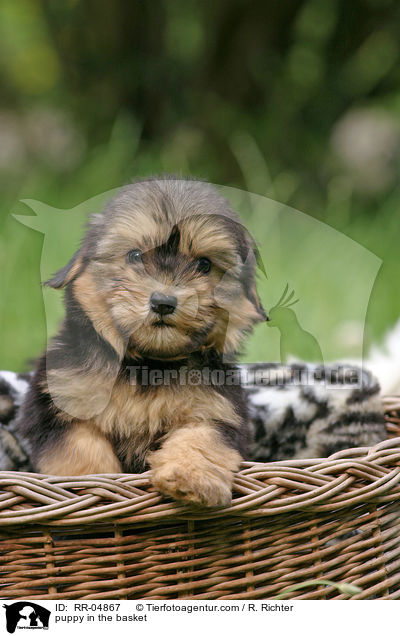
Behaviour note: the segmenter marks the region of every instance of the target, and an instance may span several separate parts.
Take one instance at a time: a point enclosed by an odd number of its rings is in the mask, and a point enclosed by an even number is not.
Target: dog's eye
[[[197,262],[197,271],[202,272],[200,273],[206,274],[210,272],[211,268],[211,262],[208,258],[204,257],[201,257]]]
[[[131,250],[127,253],[126,258],[127,262],[131,264],[138,264],[142,262],[142,254],[140,250],[138,249],[133,249],[135,250]]]

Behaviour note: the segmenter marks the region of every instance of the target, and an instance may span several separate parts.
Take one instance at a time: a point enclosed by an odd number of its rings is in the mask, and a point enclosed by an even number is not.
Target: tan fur
[[[108,376],[97,371],[79,373],[71,369],[60,369],[47,371],[47,390],[50,394],[55,405],[64,413],[66,421],[75,419],[84,420],[91,420],[96,427],[106,435],[117,434],[122,438],[129,438],[131,445],[139,455],[143,454],[159,433],[168,431],[174,426],[180,426],[192,422],[223,421],[234,427],[240,427],[240,419],[229,401],[211,387],[193,384],[181,385],[162,385],[148,392],[143,392],[133,383],[118,381],[112,375]],[[187,376],[183,375],[183,382],[187,382]]]
[[[184,253],[197,257],[205,255],[209,255],[215,265],[228,269],[234,267],[237,263],[237,252],[235,243],[227,233],[220,219],[214,215],[204,215],[202,216],[188,217],[179,223],[179,227],[181,231],[181,248]]]
[[[68,419],[75,418],[81,420],[88,420],[103,412],[109,403],[111,395],[115,382],[117,374],[107,376],[99,371],[93,370],[67,369],[47,370],[46,390],[51,396],[54,405],[64,413]]]
[[[163,226],[158,222],[155,214],[149,214],[149,209],[139,209],[133,210],[128,208],[121,211],[117,219],[110,228],[108,233],[99,241],[98,248],[98,254],[106,259],[113,258],[119,253],[123,255],[130,249],[143,245],[149,247],[163,242],[168,235],[168,224]],[[135,223],[131,223],[134,215]]]
[[[231,294],[227,293],[228,290],[221,285],[217,289],[215,294],[218,305],[218,319],[213,329],[207,339],[207,345],[214,346],[219,353],[225,354],[229,354],[236,351],[240,344],[243,338],[243,334],[258,320],[258,314],[253,303],[240,292],[236,291],[234,303],[232,300],[232,289]]]
[[[125,345],[113,322],[109,312],[109,308],[106,301],[89,270],[85,270],[73,283],[74,294],[87,315],[92,322],[96,330],[104,339],[110,343],[122,358],[125,350]]]
[[[60,475],[75,475],[109,473],[121,473],[122,469],[110,443],[98,430],[93,424],[76,422],[71,428],[61,444],[45,454],[39,459],[38,466],[41,473]]]
[[[229,401],[212,389],[208,389],[203,386],[159,386],[156,391],[142,392],[134,386],[124,383],[120,383],[114,387],[110,402],[102,413],[95,418],[96,425],[103,433],[108,435],[117,433],[122,438],[126,438],[129,448],[139,456],[144,456],[156,437],[169,432],[175,428],[181,428],[188,425],[210,423],[214,421],[223,421],[234,427],[239,427],[240,421]]]
[[[233,477],[233,473],[238,470],[241,458],[237,451],[225,445],[217,432],[210,424],[190,425],[172,432],[168,435],[161,449],[149,454],[149,461],[153,472],[152,479],[154,486],[163,493],[188,503],[210,506],[226,506],[230,505]]]

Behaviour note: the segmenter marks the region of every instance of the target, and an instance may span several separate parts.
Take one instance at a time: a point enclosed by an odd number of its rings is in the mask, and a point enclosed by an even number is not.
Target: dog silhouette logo
[[[4,604],[3,606],[6,611],[6,626],[8,633],[13,634],[16,629],[48,629],[49,621],[51,612],[47,609],[33,602],[20,601],[8,605]]]

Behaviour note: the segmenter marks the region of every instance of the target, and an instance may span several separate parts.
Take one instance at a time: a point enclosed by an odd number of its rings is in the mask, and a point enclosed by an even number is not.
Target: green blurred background
[[[259,0],[187,0],[159,1],[0,0],[0,66],[1,88],[0,123],[0,340],[0,368],[27,369],[28,360],[39,353],[46,339],[46,323],[40,278],[40,262],[43,236],[15,220],[11,215],[32,213],[20,199],[36,199],[55,207],[69,209],[102,192],[141,176],[164,172],[199,177],[218,184],[240,188],[277,200],[329,224],[375,253],[383,262],[374,286],[367,313],[365,347],[378,340],[400,315],[398,247],[400,243],[400,4],[394,0],[282,0],[276,3]],[[71,254],[76,245],[76,228],[70,228],[53,247],[56,255]],[[52,333],[61,312],[56,299],[49,323]],[[338,300],[332,299],[332,313]]]

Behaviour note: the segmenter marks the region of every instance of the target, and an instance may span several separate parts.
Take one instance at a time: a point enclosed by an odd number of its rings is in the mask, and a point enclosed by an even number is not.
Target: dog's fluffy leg
[[[89,423],[76,423],[71,426],[62,443],[58,444],[53,450],[47,450],[38,461],[38,467],[41,473],[60,475],[75,475],[109,473],[122,473],[122,467],[114,452],[111,444],[102,433]]]
[[[150,454],[148,459],[153,472],[152,479],[154,486],[163,493],[185,502],[209,506],[227,506],[231,504],[232,492],[233,473],[239,469],[241,457],[236,449],[227,445],[220,434],[212,424],[199,424],[189,425],[176,429],[169,434],[160,449]]]

